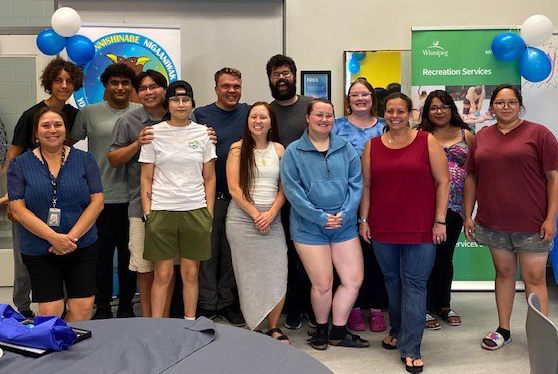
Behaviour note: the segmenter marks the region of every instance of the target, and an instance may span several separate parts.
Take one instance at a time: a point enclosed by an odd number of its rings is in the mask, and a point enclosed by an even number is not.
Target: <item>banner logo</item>
[[[440,58],[441,57],[449,57],[449,52],[439,45],[439,40],[434,40],[431,46],[429,46],[422,50],[424,56],[432,56]]]
[[[122,32],[104,36],[94,41],[96,51],[95,56],[84,68],[84,87],[75,93],[74,96],[78,108],[103,101],[104,91],[104,87],[101,82],[100,76],[109,65],[117,63],[123,63],[130,67],[137,75],[144,71],[149,69],[157,71],[163,74],[167,79],[169,83],[177,80],[177,73],[176,68],[172,60],[164,49],[156,42],[144,36],[132,33]]]

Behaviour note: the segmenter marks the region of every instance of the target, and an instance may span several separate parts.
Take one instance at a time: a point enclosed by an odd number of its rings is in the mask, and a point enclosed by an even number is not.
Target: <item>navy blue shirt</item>
[[[232,144],[242,138],[244,123],[250,107],[247,103],[239,103],[235,109],[231,111],[227,111],[220,108],[214,103],[209,105],[195,109],[194,114],[196,118],[196,122],[211,127],[215,130],[217,137],[216,151],[217,157],[215,168],[216,174],[216,189],[217,193],[228,193],[228,189],[225,169],[228,152]]]
[[[68,233],[78,220],[82,213],[90,204],[90,195],[103,192],[99,169],[92,155],[87,152],[72,148],[63,167],[59,173],[56,207],[61,209],[60,226],[51,227],[56,233]],[[26,207],[43,222],[47,222],[48,212],[52,205],[53,192],[50,174],[45,165],[31,151],[29,150],[23,154],[11,160],[7,172],[9,201],[24,199]],[[27,255],[47,255],[51,244],[47,241],[35,235],[20,224],[20,233],[21,237],[20,248],[21,252]],[[97,239],[97,231],[94,224],[91,229],[80,238],[77,243],[78,248],[86,247],[94,243]]]

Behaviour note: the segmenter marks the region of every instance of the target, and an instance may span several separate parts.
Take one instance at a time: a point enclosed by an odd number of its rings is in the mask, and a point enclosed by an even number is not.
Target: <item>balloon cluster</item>
[[[42,31],[37,37],[36,42],[37,46],[41,52],[47,55],[55,55],[61,52],[65,48],[71,60],[80,65],[85,64],[93,59],[95,52],[95,48],[93,42],[88,38],[82,35],[76,35],[81,27],[81,19],[78,13],[74,9],[67,7],[62,7],[55,11],[51,19],[51,28]]]
[[[492,42],[492,52],[496,59],[503,61],[511,61],[519,59],[519,70],[522,76],[527,80],[533,82],[538,82],[542,81],[548,77],[552,70],[552,64],[550,59],[546,53],[535,47],[543,44],[549,40],[553,32],[553,25],[550,19],[542,15],[535,15],[528,18],[523,24],[521,28],[521,36],[512,32],[507,32],[497,35]]]
[[[348,63],[348,69],[351,74],[357,74],[360,69],[360,61],[364,60],[366,56],[366,52],[352,52],[351,54],[351,58]]]

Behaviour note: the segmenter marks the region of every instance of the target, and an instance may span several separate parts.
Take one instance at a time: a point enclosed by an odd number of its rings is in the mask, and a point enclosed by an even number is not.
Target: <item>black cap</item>
[[[187,82],[183,80],[178,80],[171,83],[166,90],[164,106],[168,109],[168,102],[170,97],[178,96],[176,92],[176,88],[183,88],[187,91],[183,94],[180,94],[180,96],[187,96],[191,98],[193,107],[195,106],[194,96],[192,86]]]

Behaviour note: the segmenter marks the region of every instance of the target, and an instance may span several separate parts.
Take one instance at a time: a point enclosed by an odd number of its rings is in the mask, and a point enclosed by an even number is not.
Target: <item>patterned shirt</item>
[[[358,153],[359,157],[362,156],[363,151],[368,141],[372,138],[382,135],[385,124],[385,120],[380,117],[376,117],[377,121],[373,126],[365,128],[361,128],[349,121],[348,117],[340,117],[335,120],[333,129],[333,133],[342,137],[350,142]]]
[[[465,166],[468,150],[468,146],[465,139],[465,130],[462,129],[462,139],[458,142],[449,146],[442,146],[447,156],[450,176],[450,190],[448,208],[464,217],[463,194],[464,184],[464,180],[466,173]]]

